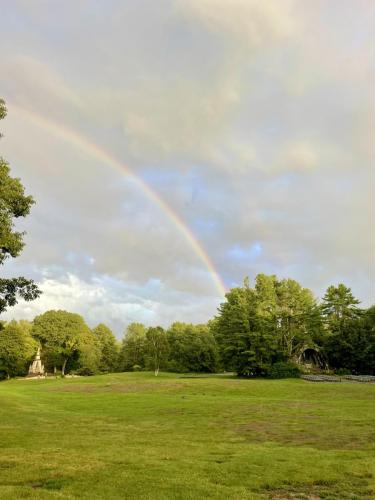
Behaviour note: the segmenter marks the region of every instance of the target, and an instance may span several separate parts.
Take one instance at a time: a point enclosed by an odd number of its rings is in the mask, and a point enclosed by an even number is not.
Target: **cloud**
[[[29,8],[27,2],[9,2],[4,11],[4,48],[1,53],[0,84],[5,97],[87,137],[129,166],[164,198],[174,212],[190,227],[228,284],[240,283],[244,276],[266,271],[296,278],[319,293],[329,284],[340,279],[352,286],[356,293],[370,302],[375,295],[373,258],[375,241],[370,228],[374,211],[374,142],[371,134],[375,120],[373,92],[375,70],[371,32],[375,14],[371,2],[333,2],[232,0],[142,1],[134,3],[111,0],[104,3],[66,2],[51,10],[41,1]],[[38,202],[29,218],[19,224],[28,231],[26,251],[5,272],[31,274],[44,284],[43,269],[50,270],[44,301],[63,283],[63,290],[90,290],[103,285],[105,298],[88,298],[101,306],[97,318],[107,309],[114,318],[126,317],[129,300],[129,287],[118,293],[118,282],[135,289],[133,302],[140,305],[139,317],[171,320],[177,311],[198,320],[212,315],[219,300],[208,271],[168,218],[124,176],[28,121],[10,107],[7,119],[1,124],[6,136],[0,143],[2,152]],[[80,303],[78,291],[71,294]],[[68,274],[79,281],[70,283]],[[79,308],[90,316],[90,309]]]
[[[119,136],[115,146],[121,155],[125,154],[134,167],[153,161],[165,166],[176,165],[185,169],[190,162],[204,162],[227,168],[247,169],[255,156],[254,147],[237,137],[235,125],[249,87],[247,72],[263,49],[275,47],[293,33],[292,1],[286,0],[280,3],[236,0],[230,3],[219,0],[206,0],[193,2],[168,2],[172,5],[170,17],[161,10],[148,9],[148,18],[153,19],[151,24],[141,14],[146,5],[140,2],[138,9],[130,9],[115,2],[116,16],[107,11],[108,33],[100,42],[100,47],[86,45],[88,40],[80,35],[75,24],[65,26],[72,38],[66,41],[66,52],[60,56],[66,65],[74,64],[75,58],[65,61],[66,53],[85,50],[80,69],[89,75],[99,64],[106,68],[107,77],[103,83],[100,72],[91,80],[81,78],[77,82],[77,69],[65,71],[62,79],[48,46],[41,48],[38,40],[39,56],[19,54],[14,57],[4,57],[3,87],[7,96],[18,103],[81,128],[84,119],[96,122],[98,126],[113,127],[114,123],[121,126],[123,147],[119,148]],[[41,6],[32,13],[22,5],[21,11],[31,23],[43,25],[46,13]],[[90,36],[95,28],[99,29],[97,21],[91,21],[86,28]],[[134,23],[138,23],[141,34],[147,25],[147,38],[139,38]],[[160,36],[160,26],[164,26],[165,36]],[[119,32],[119,19],[124,25]],[[42,55],[49,63],[41,62]],[[58,21],[53,14],[51,22]],[[183,36],[175,35],[179,29]],[[64,10],[59,14],[64,18]]]
[[[206,322],[208,313],[214,315],[217,305],[216,301],[209,298],[203,298],[198,308],[189,293],[176,291],[157,280],[150,280],[141,285],[134,283],[127,283],[102,275],[94,275],[88,280],[84,280],[70,273],[60,275],[58,279],[54,278],[56,270],[42,269],[43,276],[39,284],[44,294],[36,301],[32,302],[20,301],[18,305],[5,313],[2,319],[9,320],[13,318],[19,319],[23,318],[31,320],[36,316],[48,310],[56,310],[63,309],[83,315],[91,328],[103,322],[111,327],[119,338],[128,324],[132,322],[141,322],[148,326],[160,325],[167,327],[175,321],[183,321],[190,322],[192,313],[196,322]],[[173,308],[168,307],[171,302],[175,304]]]
[[[82,103],[78,94],[74,92],[59,74],[50,67],[34,57],[23,54],[18,54],[10,56],[6,54],[1,57],[1,62],[2,70],[0,76],[0,82],[3,94],[9,101],[36,111],[41,110],[55,110],[63,111],[65,106],[73,109],[80,109]],[[64,117],[61,113],[60,120]]]
[[[231,85],[224,81],[215,87],[192,81],[188,82],[173,77],[170,82],[162,81],[148,82],[146,86],[138,88],[136,93],[124,101],[124,132],[129,141],[130,150],[138,160],[149,161],[156,158],[169,161],[179,155],[187,155],[191,160],[206,154],[205,150],[224,135],[227,121],[234,105],[238,102],[235,89],[231,89]]]
[[[18,169],[14,172],[20,176],[37,201],[30,217],[21,222],[20,228],[28,231],[26,248],[21,258],[23,263],[28,262],[30,266],[63,266],[86,278],[93,272],[108,274],[126,280],[137,280],[142,282],[151,278],[162,279],[168,286],[185,291],[193,290],[198,294],[218,294],[212,277],[195,251],[166,212],[152,202],[148,196],[126,177],[89,157],[57,137],[50,136],[45,140],[46,130],[30,126],[30,122],[24,119],[22,114],[13,113],[6,124],[6,156],[12,157]],[[175,191],[180,194],[184,188],[188,197],[190,189],[186,190],[186,185],[175,182]],[[181,200],[177,197],[172,205],[178,205]],[[175,210],[184,209],[183,202]],[[17,148],[21,139],[23,148]],[[34,161],[30,170],[30,157]]]
[[[297,141],[293,143],[286,144],[280,154],[280,168],[286,171],[294,171],[309,170],[314,168],[318,165],[317,148],[311,146],[308,142],[302,141]]]
[[[246,80],[246,69],[261,48],[272,46],[292,32],[292,19],[289,12],[291,3],[284,0],[283,4],[237,0],[230,2],[212,0],[194,1],[188,2],[178,2],[175,13],[177,20],[179,14],[191,29],[196,29],[198,23],[203,31],[202,41],[210,46],[214,35],[216,53],[210,54],[216,65],[208,59],[203,63],[199,53],[205,48],[193,42],[189,48],[197,58],[190,74],[167,71],[163,76],[151,77],[133,89],[132,95],[124,96],[124,129],[131,151],[138,160],[178,161],[181,155],[188,161],[214,162],[216,166],[235,168],[237,164],[249,163],[254,157],[254,151],[236,138],[233,124],[242,104],[243,94],[249,90]],[[205,73],[203,64],[211,68],[210,74]],[[217,45],[222,43],[222,51],[217,55]],[[180,56],[185,57],[185,52],[181,50]]]
[[[188,2],[180,2],[181,7],[187,16],[203,24],[207,29],[220,36],[224,36],[231,45],[243,45],[245,49],[251,49],[274,41],[274,39],[288,37],[293,31],[294,22],[291,13],[293,2],[286,0],[275,2],[260,2],[256,0],[233,0],[229,3],[225,0],[192,0]]]

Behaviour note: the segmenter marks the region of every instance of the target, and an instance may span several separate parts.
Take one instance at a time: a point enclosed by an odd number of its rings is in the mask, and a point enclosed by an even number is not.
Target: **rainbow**
[[[57,123],[50,119],[37,114],[12,103],[10,107],[16,110],[42,129],[74,146],[86,154],[99,161],[128,176],[147,198],[164,213],[186,240],[196,256],[198,257],[210,274],[213,282],[218,292],[221,297],[225,296],[226,288],[224,283],[208,254],[181,216],[173,210],[171,206],[154,190],[141,178],[134,173],[131,168],[121,162],[110,153],[97,145],[84,136],[72,129]]]

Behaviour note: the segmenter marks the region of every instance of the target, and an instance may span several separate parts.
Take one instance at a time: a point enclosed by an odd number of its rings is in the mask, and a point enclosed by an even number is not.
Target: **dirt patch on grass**
[[[326,499],[333,500],[342,500],[369,499],[373,498],[374,491],[369,486],[368,479],[372,477],[367,474],[359,475],[348,475],[345,481],[317,481],[308,485],[286,485],[280,489],[269,491],[268,496],[269,500],[322,500]]]
[[[347,450],[370,449],[375,447],[375,431],[371,419],[358,419],[352,414],[347,415],[343,412],[330,412],[326,406],[319,406],[311,402],[293,402],[289,401],[285,403],[272,402],[268,404],[249,406],[243,409],[247,421],[237,419],[237,424],[231,420],[229,413],[226,417],[226,426],[231,428],[237,435],[241,435],[246,441],[259,443],[268,442],[275,442],[282,445],[311,447],[322,450],[346,449]]]
[[[58,490],[60,490],[69,483],[70,479],[55,477],[57,478],[49,478],[41,480],[35,482],[27,483],[25,484],[27,485],[34,489]]]
[[[165,383],[161,386],[154,383],[109,383],[104,385],[92,384],[88,383],[84,384],[73,383],[71,384],[67,383],[66,385],[48,388],[49,390],[54,392],[75,393],[126,393],[149,392],[159,391],[166,392],[180,387],[180,384]]]
[[[333,423],[328,424],[314,415],[309,416],[303,416],[299,419],[280,421],[275,420],[259,421],[255,421],[239,425],[235,431],[247,440],[251,442],[276,442],[280,444],[287,445],[305,446],[323,450],[336,449],[344,449],[351,450],[368,448],[374,441],[374,436],[363,432],[359,433],[357,429],[353,428],[348,429],[335,427]]]
[[[72,476],[65,476],[59,473],[55,473],[47,477],[40,477],[32,479],[19,479],[15,478],[9,481],[2,481],[2,486],[19,486],[31,488],[35,490],[39,489],[52,490],[61,490],[72,481]]]
[[[289,500],[293,499],[308,500],[320,500],[323,498],[320,496],[318,496],[314,494],[294,493],[277,492],[273,494],[272,494],[269,498],[273,500]]]
[[[7,469],[11,469],[17,466],[17,462],[14,461],[0,460],[0,471],[3,470]]]

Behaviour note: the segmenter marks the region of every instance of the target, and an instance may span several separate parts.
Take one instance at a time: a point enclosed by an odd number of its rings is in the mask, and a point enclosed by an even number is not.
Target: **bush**
[[[187,373],[190,371],[187,367],[182,365],[182,364],[177,361],[173,360],[169,361],[166,368],[168,372],[177,373]]]
[[[267,374],[268,378],[276,379],[287,378],[299,378],[301,374],[299,367],[293,363],[289,362],[277,362],[270,367]]]
[[[76,370],[76,374],[82,376],[92,376],[96,374],[97,372],[90,367],[86,366],[82,366],[84,367],[81,367]]]
[[[352,375],[352,371],[348,369],[344,368],[340,368],[336,370],[335,369],[335,374],[340,376],[351,375]]]

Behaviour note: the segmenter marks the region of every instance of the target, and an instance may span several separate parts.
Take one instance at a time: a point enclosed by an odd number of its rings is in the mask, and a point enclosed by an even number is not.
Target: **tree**
[[[132,370],[136,367],[145,368],[146,360],[146,327],[141,323],[134,322],[129,325],[126,330],[125,333],[120,350],[119,359],[119,371],[128,371]]]
[[[5,106],[5,102],[1,97],[0,99],[0,120],[4,119],[7,113],[6,104]],[[2,136],[0,133],[0,137]]]
[[[93,333],[97,340],[98,345],[100,353],[99,366],[99,370],[102,372],[113,372],[117,368],[118,362],[119,348],[118,343],[113,333],[105,324],[100,324],[93,329]]]
[[[321,328],[319,311],[314,297],[310,289],[302,288],[299,283],[291,279],[285,279],[278,282],[276,286],[277,300],[277,317],[281,346],[287,357],[291,360],[296,353],[303,345],[312,341],[315,333]]]
[[[356,312],[353,316],[348,315],[344,321],[339,317],[339,328],[335,322],[333,330],[329,332],[325,342],[325,350],[331,367],[337,369],[344,369],[357,374],[375,374],[375,306],[363,311],[360,316]]]
[[[218,315],[212,323],[211,329],[219,346],[223,367],[227,370],[241,373],[246,370],[247,360],[247,353],[250,347],[250,314],[255,309],[254,300],[254,291],[247,287],[242,288],[238,287],[230,290],[226,295],[226,301],[219,306]]]
[[[239,375],[252,376],[265,374],[273,361],[278,359],[277,314],[277,304],[276,285],[277,281],[275,276],[257,275],[255,287],[251,289],[248,278],[244,280],[244,286],[232,289],[226,296],[226,301],[219,308],[219,314],[214,324],[214,333],[220,347],[224,366],[228,370],[235,370]]]
[[[361,373],[370,374],[375,375],[375,305],[365,310],[361,319],[366,335],[364,346],[360,350],[360,354],[362,354],[361,365]]]
[[[17,322],[13,320],[0,329],[0,374],[3,373],[9,378],[14,376],[27,374],[28,368],[37,350],[37,342],[31,337],[31,327],[30,323],[23,321]]]
[[[32,197],[25,195],[24,188],[20,180],[10,176],[10,168],[6,161],[0,157],[0,265],[3,265],[6,259],[11,257],[14,258],[20,254],[24,246],[24,233],[15,230],[14,219],[27,216],[34,201]],[[7,307],[14,306],[17,302],[18,296],[27,301],[36,299],[41,293],[33,281],[19,276],[18,278],[0,279],[0,313],[5,311]],[[0,98],[0,120],[4,118],[7,112],[4,101]]]
[[[329,286],[322,300],[323,302],[321,308],[328,327],[331,331],[336,331],[340,330],[346,321],[352,319],[357,318],[361,312],[357,305],[361,302],[354,297],[350,289],[343,284],[339,284],[338,286]]]
[[[181,372],[215,372],[218,368],[218,348],[214,337],[212,333],[206,325],[195,325],[177,322],[167,330],[167,335],[169,350],[168,368],[172,371]]]
[[[250,287],[249,280],[245,279],[244,286],[232,289],[226,296],[226,300],[219,308],[219,313],[211,327],[219,344],[224,367],[228,370],[234,370],[243,375],[265,375],[273,363],[293,358],[300,347],[313,339],[311,333],[319,328],[319,313],[312,293],[307,289],[302,288],[296,281],[288,279],[278,280],[275,275],[268,276],[260,274],[256,277],[254,289]]]
[[[166,333],[162,327],[158,326],[159,327],[151,327],[147,329],[146,336],[146,346],[148,357],[148,366],[154,370],[155,376],[157,376],[159,372],[161,366],[167,361],[168,351],[168,343]]]
[[[357,307],[360,302],[352,294],[351,289],[341,283],[336,286],[329,286],[322,300],[321,310],[326,332],[324,340],[324,347],[330,366],[334,368],[344,368],[349,370],[353,370],[353,362],[349,359],[353,357],[353,345],[354,337],[358,337],[361,326],[359,321],[362,311]]]
[[[91,346],[92,333],[81,316],[77,314],[61,310],[56,311],[51,310],[35,318],[33,322],[32,335],[41,343],[44,356],[47,358],[46,361],[49,366],[61,366],[62,375],[64,375],[67,363],[71,358],[83,348],[84,349],[88,341]]]
[[[95,334],[87,327],[82,332],[80,336],[78,348],[70,358],[67,363],[67,369],[76,371],[79,375],[93,375],[101,371],[101,357],[102,353],[100,344]]]
[[[278,287],[279,283],[275,275],[268,276],[263,274],[256,275],[254,291],[254,307],[250,315],[250,323],[251,327],[250,340],[250,348],[248,354],[249,362],[249,366],[247,374],[258,375],[266,375],[273,363],[285,357],[281,343],[281,326]]]

